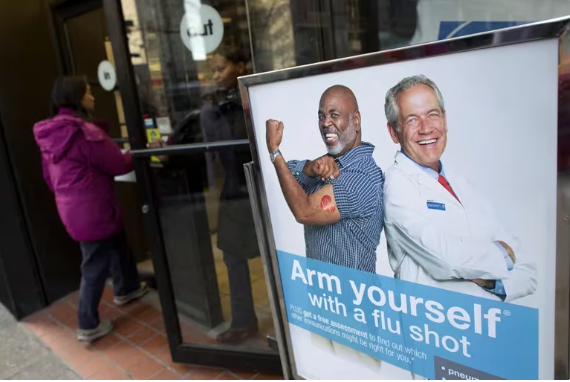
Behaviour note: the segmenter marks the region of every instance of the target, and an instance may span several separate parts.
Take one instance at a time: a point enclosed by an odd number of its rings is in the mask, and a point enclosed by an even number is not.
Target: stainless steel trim
[[[268,294],[274,325],[275,333],[284,376],[285,379],[291,379],[291,369],[288,352],[285,346],[286,342],[283,325],[285,325],[280,318],[282,314],[280,307],[277,303],[279,299],[274,273],[276,269],[272,265],[272,260],[268,251],[267,239],[264,227],[266,227],[260,208],[259,189],[259,183],[256,177],[253,161],[244,165],[245,174],[250,198],[258,242],[265,279],[268,290]]]
[[[267,246],[268,256],[272,269],[278,298],[279,310],[280,314],[274,316],[274,320],[277,319],[283,329],[283,336],[279,339],[285,342],[285,348],[287,351],[289,367],[291,372],[290,378],[297,379],[304,379],[297,374],[296,365],[286,313],[286,309],[277,259],[273,230],[270,218],[267,199],[267,194],[264,186],[263,177],[259,163],[259,153],[257,149],[252,117],[249,100],[249,94],[246,87],[240,82],[240,90],[248,134],[250,142],[250,148],[253,160],[251,168],[254,170],[256,181],[258,185],[258,203],[262,224],[262,231]]]
[[[292,348],[277,261],[274,237],[269,214],[267,195],[264,188],[263,176],[259,164],[260,157],[256,139],[249,99],[249,87],[281,81],[305,77],[423,58],[534,41],[551,38],[563,38],[570,27],[570,17],[564,17],[495,31],[408,47],[329,61],[270,72],[252,75],[238,78],[253,160],[253,165],[259,185],[259,200],[265,236],[274,272],[281,311],[281,318],[286,336],[285,340],[293,376],[297,379],[301,379],[297,374],[295,359]],[[555,330],[556,336],[554,368],[555,379],[568,379],[570,374],[569,346],[570,300],[570,237],[567,226],[564,222],[564,216],[570,215],[570,190],[567,198],[563,194],[565,189],[570,189],[570,175],[560,172],[558,186],[557,245],[556,260],[557,264],[556,281],[556,319]],[[559,134],[563,127],[559,119]]]
[[[207,143],[174,145],[160,148],[151,148],[139,150],[132,150],[131,155],[135,158],[149,157],[153,156],[176,155],[198,153],[202,152],[215,151],[221,148],[243,146],[250,144],[249,140],[245,139],[236,140],[213,142]]]
[[[554,358],[555,378],[567,380],[570,378],[570,285],[570,228],[568,224],[568,218],[570,211],[570,172],[560,168],[558,172],[557,197],[556,251],[556,277],[555,312],[555,341]],[[570,42],[570,23],[559,37],[559,76],[558,101],[568,99],[560,80],[563,75],[567,74],[562,63],[562,58],[570,53],[564,51],[565,42]],[[566,134],[570,126],[564,126],[564,122],[560,117],[561,110],[559,110],[558,131],[558,140]],[[559,142],[558,155],[558,163],[564,163],[561,148]],[[559,101],[559,109],[565,106]]]
[[[564,218],[570,208],[570,174],[559,174],[558,178],[557,207],[557,230],[556,234],[557,238],[556,278],[555,317],[555,350],[554,354],[555,370],[555,378],[568,380],[570,377],[568,365],[569,353],[569,321],[570,313],[569,309],[570,281],[568,275],[570,272],[570,242],[568,239],[570,236],[570,227],[565,223]]]
[[[265,275],[267,284],[275,287],[274,293],[270,293],[270,300],[274,321],[277,327],[282,328],[278,337],[280,354],[285,360],[287,368],[284,367],[284,375],[286,379],[304,379],[296,374],[296,366],[286,312],[284,297],[282,291],[282,286],[277,259],[273,232],[268,209],[266,193],[258,160],[257,162],[250,162],[246,171],[250,172],[255,180],[257,186],[256,193],[256,201],[251,205],[255,207],[254,218],[259,216],[259,220],[255,220],[256,228],[256,232],[258,235],[258,240],[263,240],[264,250],[262,254]],[[270,275],[274,278],[272,282]]]

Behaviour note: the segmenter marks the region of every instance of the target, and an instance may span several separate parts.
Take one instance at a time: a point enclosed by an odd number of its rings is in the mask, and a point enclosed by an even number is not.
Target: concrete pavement
[[[2,304],[0,304],[0,379],[10,379],[17,380],[21,379],[32,380],[42,379],[59,380],[82,379],[73,371],[57,356],[48,348],[33,334],[27,329],[16,321]]]

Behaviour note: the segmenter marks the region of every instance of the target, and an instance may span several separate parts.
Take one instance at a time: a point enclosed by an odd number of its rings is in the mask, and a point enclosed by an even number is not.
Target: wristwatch
[[[277,150],[271,153],[270,154],[270,158],[272,163],[274,163],[277,158],[278,157],[282,154],[278,148]]]

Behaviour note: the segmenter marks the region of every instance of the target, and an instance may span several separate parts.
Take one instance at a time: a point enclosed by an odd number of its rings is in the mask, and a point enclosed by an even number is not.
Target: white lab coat
[[[525,257],[520,241],[501,226],[491,206],[474,188],[456,174],[445,168],[445,176],[461,203],[456,199],[435,179],[402,153],[397,152],[394,165],[386,171],[384,190],[385,235],[387,239],[389,260],[396,278],[462,293],[497,300],[501,299],[468,280],[477,279],[502,280],[507,294],[505,301],[509,302],[533,293],[536,288],[536,269],[534,264]],[[503,251],[493,242],[500,240],[508,244],[514,250],[516,262],[512,270],[508,271]],[[445,204],[445,211],[427,208],[427,201]]]

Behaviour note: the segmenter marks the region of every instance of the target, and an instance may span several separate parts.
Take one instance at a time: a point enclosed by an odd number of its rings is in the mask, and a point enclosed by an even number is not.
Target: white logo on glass
[[[180,28],[180,32],[183,43],[192,53],[193,59],[197,61],[205,60],[207,54],[213,52],[220,44],[223,38],[224,32],[224,26],[221,18],[219,14],[213,7],[203,4],[198,5],[200,6],[186,7],[186,12],[182,20]]]
[[[114,66],[110,62],[105,60],[100,63],[98,67],[98,78],[99,82],[103,89],[110,91],[114,91],[117,82],[116,72]]]

